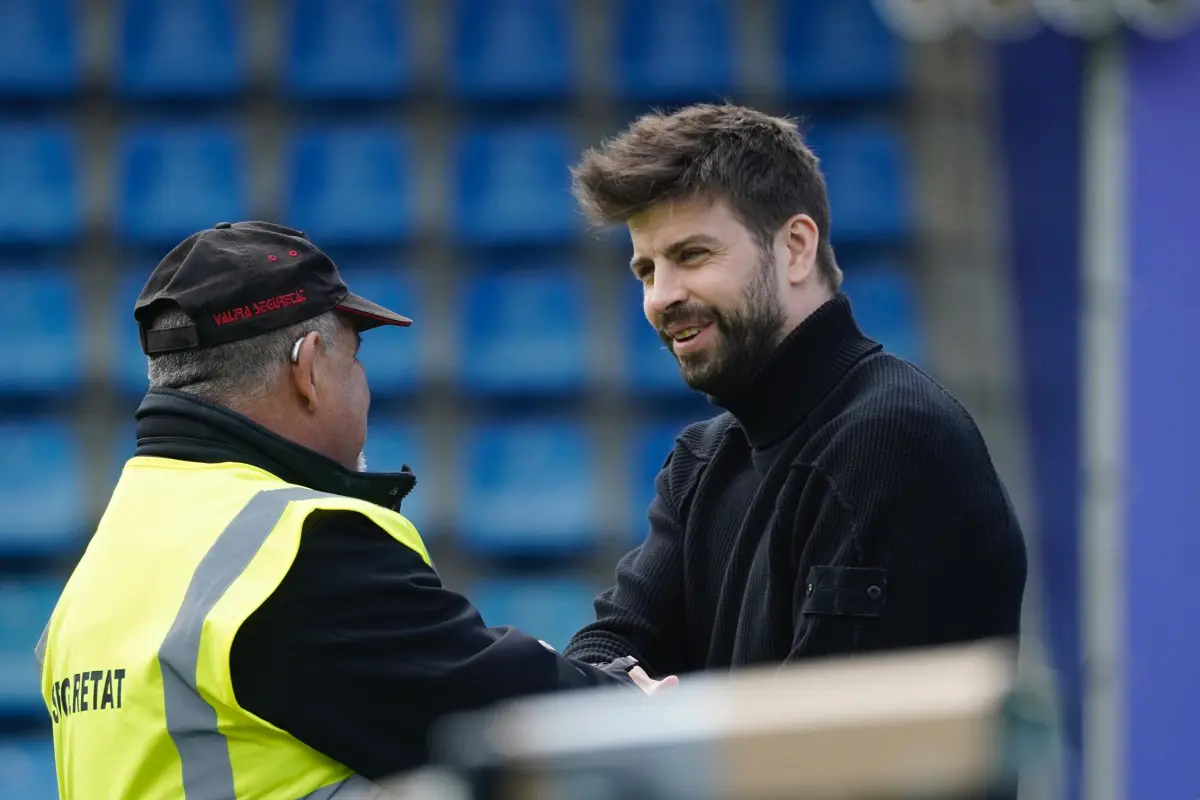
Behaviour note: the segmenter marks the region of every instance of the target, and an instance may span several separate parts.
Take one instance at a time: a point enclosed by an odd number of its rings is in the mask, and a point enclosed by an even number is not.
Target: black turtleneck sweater
[[[432,723],[448,712],[475,709],[520,696],[600,685],[632,684],[619,664],[598,668],[557,655],[534,639],[511,628],[488,628],[466,598],[442,586],[437,573],[416,553],[358,513],[333,511],[312,513],[306,520],[297,556],[279,587],[245,622],[235,638],[230,655],[232,686],[242,707],[366,777],[377,779],[421,765],[427,758],[427,735]],[[137,410],[137,455],[207,463],[238,462],[257,466],[288,482],[325,492],[355,497],[393,508],[416,484],[412,473],[357,473],[274,434],[230,410],[178,391],[151,391]]]
[[[618,563],[615,585],[596,600],[597,621],[576,634],[565,654],[594,664],[629,654],[660,675],[761,664],[781,664],[821,656],[1017,636],[1026,574],[1026,552],[1018,522],[977,427],[962,406],[919,369],[888,354],[859,331],[845,295],[837,295],[791,333],[740,396],[713,400],[728,412],[683,430],[657,478],[647,540]]]

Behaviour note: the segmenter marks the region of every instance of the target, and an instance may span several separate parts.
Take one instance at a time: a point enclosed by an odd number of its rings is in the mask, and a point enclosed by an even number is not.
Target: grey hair
[[[311,332],[319,333],[323,344],[328,350],[341,347],[343,328],[335,312],[328,312],[295,325],[247,339],[200,350],[172,352],[148,358],[148,376],[151,389],[171,389],[188,392],[234,408],[262,400],[271,393],[289,364],[291,351],[296,341]],[[150,324],[152,331],[190,325],[190,316],[178,309],[167,309]]]

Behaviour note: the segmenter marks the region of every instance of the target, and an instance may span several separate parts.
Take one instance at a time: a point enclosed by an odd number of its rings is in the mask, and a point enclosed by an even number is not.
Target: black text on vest
[[[79,672],[56,682],[51,688],[52,722],[59,723],[60,715],[67,716],[81,712],[109,710],[122,708],[123,694],[123,683],[126,673],[125,669],[110,669]]]

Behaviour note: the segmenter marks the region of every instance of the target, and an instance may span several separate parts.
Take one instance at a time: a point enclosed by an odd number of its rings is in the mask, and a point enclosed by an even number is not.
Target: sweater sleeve
[[[656,478],[656,495],[649,509],[649,532],[644,542],[619,561],[616,570],[616,583],[595,600],[596,621],[582,629],[573,637],[564,655],[593,664],[601,664],[625,656],[636,657],[650,674],[666,675],[684,671],[686,661],[683,564],[683,544],[684,528],[671,491],[671,476],[677,456],[671,455]]]
[[[796,465],[809,472],[798,507],[796,525],[798,572],[794,594],[793,643],[789,659],[946,643],[946,630],[954,641],[1017,636],[1026,574],[1026,548],[1016,518],[977,432],[944,424],[921,426],[919,418],[891,424],[891,420],[875,420],[849,430],[821,465]]]
[[[511,628],[488,628],[468,599],[442,586],[437,573],[416,554],[358,513],[324,512],[309,517],[296,559],[280,586],[243,626],[233,644],[229,660],[234,688],[241,706],[372,780],[420,765],[426,757],[426,736],[435,720],[448,713],[481,708],[502,700],[540,693],[602,685],[632,684],[620,670],[608,671],[560,656],[533,638]]]

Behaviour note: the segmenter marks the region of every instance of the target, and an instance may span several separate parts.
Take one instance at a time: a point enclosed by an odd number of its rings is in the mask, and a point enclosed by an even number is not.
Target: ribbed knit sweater
[[[712,400],[726,412],[682,430],[657,478],[646,541],[619,561],[615,585],[596,599],[597,621],[578,632],[565,655],[595,664],[632,654],[658,676],[767,663],[776,664],[827,655],[1017,636],[1026,574],[1026,550],[1018,522],[977,427],[962,405],[918,368],[887,353],[860,331],[847,298],[839,294],[792,331],[739,396]]]

